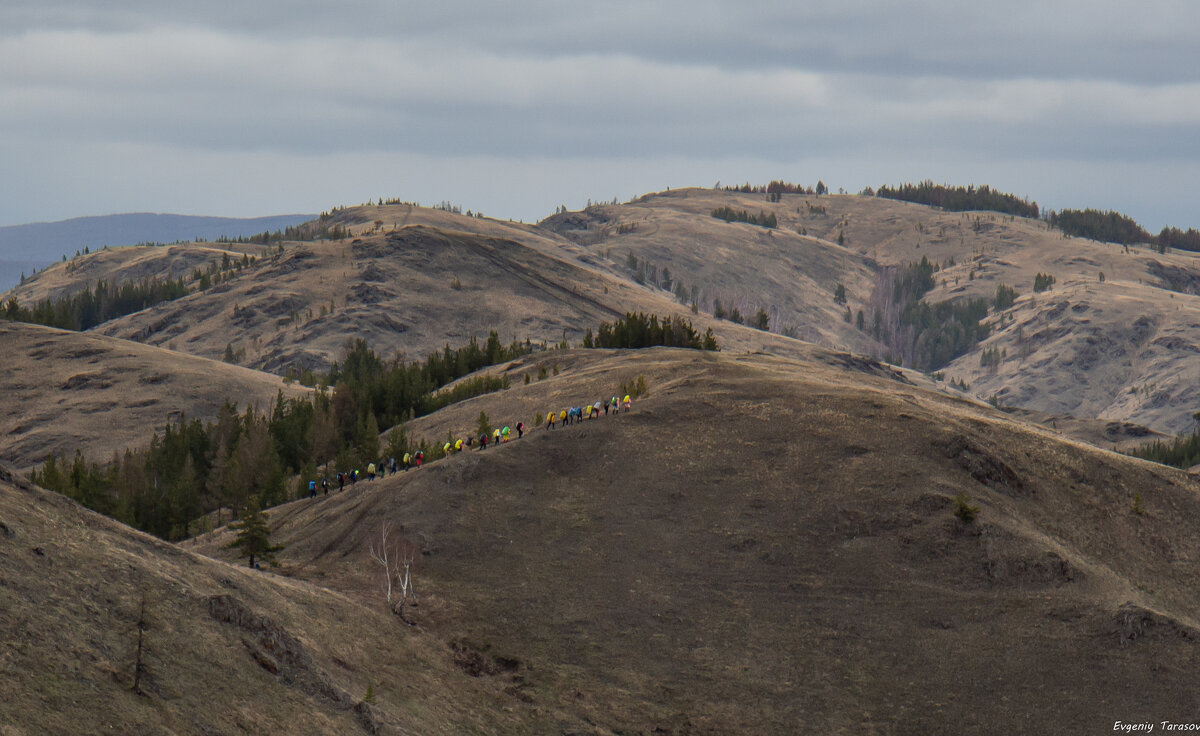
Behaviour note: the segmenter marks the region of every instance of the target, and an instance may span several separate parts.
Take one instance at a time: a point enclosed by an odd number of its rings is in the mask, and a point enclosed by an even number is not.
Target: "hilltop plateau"
[[[1187,718],[1195,711],[1196,586],[1198,487],[1186,474],[1069,441],[989,407],[920,388],[886,365],[810,346],[798,358],[672,350],[551,352],[528,357],[507,370],[546,377],[472,399],[408,424],[412,437],[459,436],[474,429],[481,411],[496,426],[524,421],[526,437],[273,510],[274,539],[284,544],[283,573],[340,591],[363,605],[386,609],[379,568],[367,554],[386,523],[419,551],[412,573],[418,603],[402,609],[415,628],[452,644],[479,679],[505,689],[515,712],[570,712],[589,725],[578,733],[778,733],[808,730],[836,733],[1087,732],[1112,729],[1112,722]],[[551,430],[530,425],[549,409],[605,398],[639,375],[649,388],[629,412]],[[229,533],[216,532],[187,545],[220,557]]]

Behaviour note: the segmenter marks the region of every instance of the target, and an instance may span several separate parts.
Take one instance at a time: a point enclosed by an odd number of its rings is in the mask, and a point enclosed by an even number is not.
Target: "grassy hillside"
[[[473,335],[483,339],[494,328],[504,342],[529,339],[553,344],[565,338],[578,344],[586,330],[616,319],[628,309],[683,316],[706,326],[703,316],[695,316],[659,290],[648,289],[572,258],[570,245],[562,259],[522,242],[413,224],[392,232],[365,235],[349,241],[324,241],[290,246],[220,286],[97,327],[103,333],[215,358],[222,356],[227,345],[245,353],[245,364],[281,374],[288,369],[323,371],[343,354],[348,341],[360,336],[385,356],[400,352],[411,358],[466,341]],[[756,349],[768,344],[786,352],[788,340],[727,323],[718,327],[722,345]]]
[[[911,325],[877,335],[871,327],[875,313],[898,320],[902,305],[890,297],[896,285],[890,268],[927,259],[940,267],[923,302],[994,300],[1001,285],[1016,290],[1016,302],[983,320],[992,337],[950,364],[934,366],[949,380],[966,382],[975,395],[1037,412],[1138,424],[1172,434],[1192,427],[1196,327],[1200,322],[1200,269],[1194,256],[1068,238],[1042,221],[986,212],[949,212],[905,202],[855,195],[783,195],[775,202],[760,194],[686,189],[653,194],[623,205],[600,205],[555,215],[536,227],[402,204],[345,208],[329,213],[318,225],[351,233],[347,240],[293,244],[215,288],[103,325],[102,332],[211,358],[222,358],[227,346],[243,355],[241,364],[276,372],[324,369],[353,337],[362,337],[383,354],[419,355],[497,329],[503,339],[578,343],[585,330],[628,309],[692,317],[686,301],[698,303],[694,322],[707,327],[707,310],[737,308],[748,322],[763,308],[773,335],[743,328],[721,319],[713,323],[726,350],[765,350],[789,356],[799,348],[779,333],[880,358],[913,359]],[[80,286],[103,275],[190,272],[193,263],[219,257],[209,246],[189,246],[148,255],[131,251],[84,259],[50,271],[18,292],[21,299]],[[712,217],[719,208],[772,215],[776,229]],[[1032,290],[1040,274],[1056,278],[1050,290],[1036,295]],[[925,344],[954,336],[954,325]]]
[[[6,633],[5,654],[0,660],[5,695],[0,700],[0,728],[5,734],[94,733],[146,733],[433,734],[546,732],[584,726],[578,719],[534,710],[506,694],[496,681],[471,677],[444,642],[391,616],[315,585],[204,558],[132,530],[85,510],[61,496],[30,488],[0,469],[0,626]],[[362,702],[369,691],[374,702]]]
[[[382,607],[380,581],[366,551],[385,520],[421,550],[413,576],[420,603],[405,614],[420,627],[473,653],[486,677],[510,682],[514,699],[540,710],[571,709],[604,733],[780,733],[803,727],[824,732],[1065,732],[1109,729],[1114,720],[1185,718],[1191,711],[1197,630],[1194,564],[1200,550],[1189,521],[1200,513],[1196,483],[1185,474],[1066,441],[985,407],[922,390],[883,366],[814,348],[803,359],[656,350],[565,354],[559,374],[476,399],[410,424],[414,435],[469,431],[481,409],[495,422],[513,423],[549,408],[609,396],[618,381],[644,375],[651,393],[628,413],[555,430],[534,429],[523,439],[275,510],[275,536],[286,544],[285,571]],[[215,534],[194,544],[213,554],[226,536]],[[1062,696],[1063,673],[1070,673],[1070,698]]]
[[[634,202],[556,215],[543,224],[616,263],[625,263],[629,253],[688,285],[699,285],[701,308],[712,309],[714,299],[741,304],[743,312],[766,304],[775,325],[795,324],[800,338],[828,345],[843,345],[876,358],[900,353],[842,320],[846,308],[832,301],[836,283],[844,284],[851,313],[862,311],[869,327],[874,309],[888,310],[888,285],[876,268],[928,260],[943,266],[924,302],[981,298],[993,301],[1001,284],[1015,289],[1020,296],[1000,319],[994,312],[988,320],[996,335],[944,369],[945,378],[966,381],[974,394],[1030,410],[1141,424],[1170,434],[1191,428],[1195,401],[1195,354],[1200,323],[1200,264],[1193,253],[1167,253],[1071,238],[1040,221],[988,212],[948,212],[921,205],[856,195],[784,195],[775,203],[763,195],[687,188],[649,195]],[[776,230],[719,220],[710,214],[719,207],[773,214],[779,224]],[[1048,292],[1032,293],[1038,273],[1053,275],[1057,281]],[[997,366],[980,364],[985,349],[1004,356]]]
[[[154,432],[161,432],[169,418],[177,421],[181,412],[190,418],[212,418],[228,398],[243,407],[254,403],[265,411],[281,389],[287,397],[308,392],[300,386],[287,386],[276,376],[135,343],[88,333],[75,333],[38,326],[0,321],[0,342],[6,348],[0,356],[0,391],[5,397],[0,413],[5,430],[0,439],[0,461],[18,469],[41,463],[50,453],[69,456],[80,448],[91,461],[107,461],[116,452],[148,444]]]

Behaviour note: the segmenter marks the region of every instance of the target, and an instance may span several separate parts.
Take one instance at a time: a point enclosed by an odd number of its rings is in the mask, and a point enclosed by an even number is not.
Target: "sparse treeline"
[[[725,191],[745,193],[822,195],[828,192],[827,187],[820,180],[815,188],[774,179],[768,185],[752,185],[748,183],[738,186],[724,186]]]
[[[1164,227],[1158,235],[1152,235],[1132,218],[1119,212],[1090,209],[1080,210],[1067,209],[1048,213],[1047,220],[1050,225],[1071,236],[1121,244],[1126,246],[1139,243],[1147,243],[1161,252],[1174,249],[1200,253],[1200,232],[1193,228],[1184,231],[1174,227]]]
[[[983,210],[999,212],[1024,217],[1036,218],[1040,215],[1038,205],[1026,199],[994,190],[988,186],[951,187],[944,185],[935,185],[930,179],[917,184],[903,184],[897,187],[882,186],[875,192],[876,196],[938,207],[950,211],[964,211]]]
[[[351,234],[350,230],[344,226],[327,223],[327,215],[323,214],[318,221],[305,223],[272,232],[268,231],[248,236],[231,237],[225,236],[218,237],[215,242],[230,243],[245,243],[266,245],[285,242],[328,240],[339,240],[349,238]]]
[[[1048,212],[1047,222],[1052,226],[1073,237],[1081,237],[1102,242],[1111,242],[1125,245],[1150,242],[1151,236],[1133,219],[1123,214],[1113,211],[1101,211],[1093,209],[1079,210],[1068,209]]]
[[[226,402],[213,422],[182,418],[169,424],[146,448],[126,451],[105,464],[87,461],[77,450],[73,458],[51,457],[31,476],[35,483],[72,497],[86,506],[167,540],[188,536],[192,521],[217,509],[230,508],[235,516],[255,497],[267,508],[293,497],[288,480],[298,475],[302,482],[317,477],[317,467],[331,463],[336,469],[352,469],[380,459],[379,430],[473,396],[507,387],[507,378],[478,376],[440,391],[444,385],[481,368],[531,351],[530,343],[502,346],[493,331],[485,348],[473,340],[466,347],[432,354],[422,361],[381,360],[361,339],[356,341],[341,364],[335,363],[329,377],[335,389],[318,391],[311,396],[287,399],[280,394],[265,414],[249,406],[241,413],[234,403]],[[400,427],[388,435],[386,454],[393,457],[415,447],[423,450],[430,461],[440,455],[439,447],[412,441]]]
[[[745,210],[735,210],[727,205],[714,209],[711,213],[712,217],[729,222],[734,221],[747,223],[773,229],[779,225],[775,213],[765,213],[761,211],[757,214],[752,214]]]
[[[1154,462],[1186,469],[1200,463],[1200,432],[1195,431],[1191,434],[1186,436],[1179,436],[1168,442],[1157,441],[1130,451],[1130,455]]]
[[[532,352],[535,346],[528,341],[503,345],[493,330],[483,347],[473,337],[466,346],[456,350],[446,346],[443,351],[430,354],[425,360],[405,363],[397,358],[387,361],[380,358],[360,339],[356,341],[341,364],[335,362],[327,376],[319,381],[324,384],[337,387],[335,395],[340,391],[353,401],[353,413],[369,412],[381,426],[391,426],[414,416],[421,416],[468,396],[503,388],[502,379],[493,377],[494,383],[478,377],[472,381],[479,390],[474,393],[456,386],[451,391],[436,392],[439,388],[489,365],[498,364]]]
[[[115,287],[106,280],[99,280],[95,286],[60,299],[44,299],[30,308],[21,306],[15,297],[10,297],[0,312],[5,319],[45,325],[70,330],[85,330],[112,319],[139,311],[155,304],[180,298],[189,293],[185,280],[181,277],[175,280],[154,278],[125,282]]]
[[[627,314],[613,324],[601,323],[594,337],[590,329],[586,332],[583,343],[584,348],[643,348],[657,346],[679,347],[715,351],[720,349],[710,327],[703,336],[696,332],[690,321],[683,318],[661,317],[638,312]]]
[[[940,267],[923,257],[920,263],[912,263],[900,268],[885,268],[880,271],[869,307],[871,316],[869,325],[859,312],[858,328],[868,330],[887,350],[886,358],[925,371],[936,370],[969,351],[976,344],[988,336],[989,328],[984,321],[990,305],[984,298],[926,303],[921,298],[934,287],[934,275]]]

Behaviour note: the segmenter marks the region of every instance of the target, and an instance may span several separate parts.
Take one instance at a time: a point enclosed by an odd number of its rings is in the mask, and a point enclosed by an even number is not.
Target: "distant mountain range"
[[[0,227],[0,292],[17,284],[22,273],[27,274],[78,250],[135,244],[141,242],[162,242],[244,236],[280,229],[314,219],[316,215],[306,214],[281,215],[255,218],[233,218],[144,213],[132,213],[101,216],[80,217],[61,221]]]

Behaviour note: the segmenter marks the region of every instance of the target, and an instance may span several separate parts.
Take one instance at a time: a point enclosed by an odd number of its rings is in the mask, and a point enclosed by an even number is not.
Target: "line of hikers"
[[[601,412],[607,416],[611,410],[614,414],[618,413],[623,405],[626,412],[631,410],[631,398],[627,393],[621,401],[614,395],[609,401],[598,401],[593,404],[580,407],[571,407],[556,413],[552,411],[546,414],[547,429],[554,429],[557,422],[561,422],[562,426],[567,426],[573,423],[600,417]]]
[[[563,427],[586,420],[597,419],[602,415],[619,414],[622,409],[627,412],[632,409],[631,395],[626,394],[622,400],[613,395],[609,401],[600,400],[588,405],[564,408],[557,412],[551,411],[546,414],[546,429],[554,429],[559,422]],[[365,476],[367,480],[373,480],[376,476],[385,477],[389,472],[394,473],[422,467],[425,453],[419,449],[411,452],[405,452],[399,461],[394,457],[379,463],[372,462],[367,465]],[[486,450],[490,440],[493,446],[508,442],[513,434],[509,426],[494,429],[490,434],[481,433],[477,441],[480,450]],[[477,442],[472,434],[464,438],[446,442],[442,448],[444,456],[472,449]],[[357,469],[338,473],[334,476],[340,493],[348,481],[352,486],[365,475]],[[308,485],[309,499],[317,495],[318,481],[310,480]],[[517,439],[522,438],[525,431],[525,424],[519,421],[515,426]],[[329,491],[329,480],[323,477],[318,483],[326,496]]]

